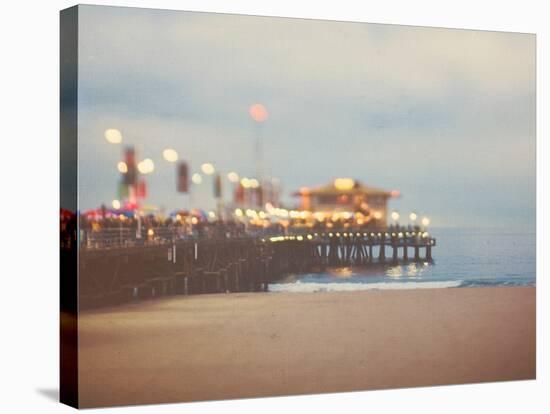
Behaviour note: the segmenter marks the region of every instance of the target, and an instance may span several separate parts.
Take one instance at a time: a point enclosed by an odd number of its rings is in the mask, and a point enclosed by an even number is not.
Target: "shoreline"
[[[177,296],[82,312],[79,317],[79,381],[81,407],[90,407],[320,393],[527,379],[535,379],[535,287],[512,287],[498,286],[405,290],[371,290],[348,292],[264,292]]]

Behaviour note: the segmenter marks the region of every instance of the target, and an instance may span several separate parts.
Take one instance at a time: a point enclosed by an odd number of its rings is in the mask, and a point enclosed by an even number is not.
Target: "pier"
[[[387,265],[410,262],[433,262],[432,250],[437,241],[427,233],[419,230],[411,232],[405,228],[394,228],[389,231],[368,232],[362,231],[307,232],[294,229],[293,234],[277,235],[252,235],[244,237],[219,239],[190,239],[180,240],[166,230],[154,232],[156,238],[137,240],[122,232],[98,233],[81,241],[79,260],[80,309],[104,306],[112,306],[131,301],[173,294],[189,295],[193,294],[267,291],[270,283],[277,282],[286,275],[325,271],[329,267]]]

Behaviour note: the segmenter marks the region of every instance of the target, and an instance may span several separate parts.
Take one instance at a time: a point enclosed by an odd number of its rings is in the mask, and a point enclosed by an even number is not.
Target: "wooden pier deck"
[[[327,267],[356,266],[367,266],[384,263],[393,264],[415,261],[433,262],[432,250],[437,241],[427,233],[419,231],[368,232],[336,231],[317,233],[311,232],[265,237],[253,237],[213,240],[174,240],[137,246],[119,245],[97,248],[81,248],[79,258],[79,296],[81,309],[119,304],[133,300],[144,299],[170,294],[180,294],[223,293],[268,290],[268,285],[291,273],[323,272]]]

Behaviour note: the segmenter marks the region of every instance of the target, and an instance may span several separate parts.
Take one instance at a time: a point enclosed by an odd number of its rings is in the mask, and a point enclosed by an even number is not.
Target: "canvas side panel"
[[[78,407],[78,332],[77,328],[78,320],[78,274],[77,270],[78,258],[77,181],[78,170],[77,159],[78,77],[78,6],[61,11],[60,16],[60,401],[74,407]]]

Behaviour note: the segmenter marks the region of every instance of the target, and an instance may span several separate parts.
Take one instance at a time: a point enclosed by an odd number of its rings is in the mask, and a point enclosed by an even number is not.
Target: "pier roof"
[[[360,181],[347,178],[339,178],[326,185],[317,187],[303,187],[298,191],[294,192],[292,196],[303,196],[307,195],[311,196],[322,195],[339,195],[343,194],[356,195],[378,196],[389,197],[395,196],[399,193],[393,191],[389,191],[382,189],[365,185],[360,182]]]

